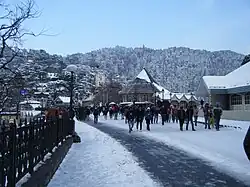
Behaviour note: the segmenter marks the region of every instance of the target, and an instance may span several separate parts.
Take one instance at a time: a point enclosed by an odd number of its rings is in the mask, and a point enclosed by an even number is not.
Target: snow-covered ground
[[[110,186],[136,187],[140,186],[147,187],[161,186],[156,182],[139,166],[137,161],[122,145],[112,138],[96,129],[87,125],[87,124],[80,122],[76,122],[76,130],[81,137],[82,142],[79,144],[73,144],[67,155],[58,169],[48,186],[51,187],[77,187],[75,186],[84,187],[112,187]]]
[[[195,156],[203,159],[210,164],[218,169],[223,171],[245,182],[250,185],[250,164],[244,152],[243,145],[243,140],[245,136],[246,131],[245,129],[223,128],[219,131],[212,130],[208,130],[204,129],[204,125],[198,125],[195,132],[191,131],[180,131],[178,124],[168,123],[163,126],[159,124],[151,124],[151,131],[147,132],[145,129],[145,123],[144,125],[144,129],[142,132],[138,132],[135,130],[131,133],[142,135],[165,143],[168,145],[176,147],[185,151]],[[128,126],[124,122],[123,120],[104,120],[101,116],[100,121],[108,124],[109,125],[128,130]],[[247,125],[246,122],[237,121],[237,124],[243,126]],[[228,125],[230,124],[230,120],[226,120]],[[235,121],[231,121],[231,123],[235,123]]]

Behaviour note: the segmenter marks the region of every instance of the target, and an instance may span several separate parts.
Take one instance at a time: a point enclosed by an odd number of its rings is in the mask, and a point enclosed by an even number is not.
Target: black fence
[[[37,119],[33,121],[21,123],[16,125],[15,122],[7,126],[3,124],[1,128],[0,137],[0,187],[14,187],[17,182],[28,173],[32,175],[34,168],[39,162],[44,160],[47,153],[52,153],[54,148],[64,141],[68,137],[73,134],[74,121],[68,118],[58,118],[51,120],[46,121],[43,119]]]

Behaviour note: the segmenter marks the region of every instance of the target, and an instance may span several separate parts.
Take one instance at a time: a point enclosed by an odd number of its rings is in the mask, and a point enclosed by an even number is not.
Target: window
[[[250,104],[250,93],[247,93],[245,96],[245,104]]]
[[[235,94],[231,96],[231,105],[241,105],[242,103],[242,96],[241,95],[237,95]]]

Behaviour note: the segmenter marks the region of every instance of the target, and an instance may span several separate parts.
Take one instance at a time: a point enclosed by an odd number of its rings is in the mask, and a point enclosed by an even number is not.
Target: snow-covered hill
[[[67,64],[76,64],[79,68],[79,79],[78,79],[85,91],[91,89],[95,72],[98,71],[104,71],[110,78],[118,80],[120,82],[126,82],[132,79],[145,67],[156,80],[160,84],[172,91],[181,91],[196,90],[197,87],[201,78],[204,74],[215,75],[224,75],[240,66],[244,57],[244,55],[229,51],[218,51],[212,52],[204,50],[196,50],[183,47],[173,47],[166,49],[152,49],[144,47],[134,48],[127,48],[119,46],[112,48],[105,48],[84,54],[80,53],[69,55],[65,57],[58,55],[51,55],[43,50],[22,50],[20,57],[17,57],[11,65],[15,69],[19,69],[28,77],[30,81],[42,81],[47,72],[52,72],[61,73]]]
[[[215,75],[224,75],[240,66],[244,57],[243,55],[230,51],[218,51],[212,52],[204,50],[197,50],[181,47],[174,47],[166,49],[158,49],[156,50],[144,47],[138,48],[127,48],[119,46],[113,48],[105,48],[84,54],[79,53],[67,56],[64,60],[64,64],[74,63],[80,66],[85,65],[92,67],[99,67],[99,69],[106,71],[111,77],[115,77],[116,75],[120,75],[121,81],[126,81],[132,79],[140,72],[144,66],[154,78],[162,85],[172,91],[181,91],[196,90],[197,87],[201,78],[204,74]]]

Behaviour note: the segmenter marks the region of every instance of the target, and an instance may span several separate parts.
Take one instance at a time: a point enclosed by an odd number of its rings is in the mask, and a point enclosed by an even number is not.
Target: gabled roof
[[[229,89],[239,87],[247,86],[249,85],[250,87],[250,75],[249,77],[250,71],[250,63],[248,63],[241,66],[240,67],[224,76],[203,76],[204,83],[205,83],[208,89]]]
[[[141,72],[138,74],[136,78],[145,80],[146,81],[150,83],[154,83],[158,84],[149,73],[144,67]]]
[[[120,94],[129,93],[135,93],[133,92],[140,93],[148,93],[161,92],[163,88],[165,93],[165,94],[169,94],[169,91],[163,87],[158,84],[145,68],[142,69],[142,70],[135,78],[132,82],[128,83],[128,85],[121,90],[120,93]]]

